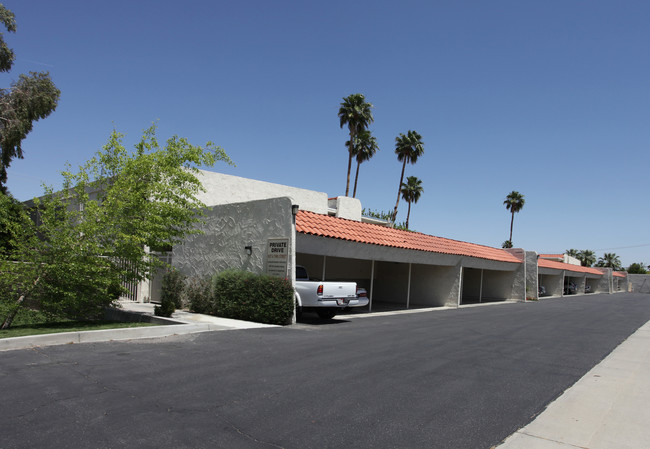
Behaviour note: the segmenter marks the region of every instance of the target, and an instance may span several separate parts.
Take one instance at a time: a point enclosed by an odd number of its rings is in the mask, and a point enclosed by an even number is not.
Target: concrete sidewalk
[[[650,448],[650,353],[650,321],[640,328],[608,356],[553,402],[533,421],[506,439],[499,449],[564,449],[568,448],[597,449],[629,449]]]
[[[273,327],[278,326],[192,313],[183,311],[175,311],[171,319],[156,317],[156,321],[169,321],[167,325],[102,330],[58,333],[0,339],[0,351],[31,348],[35,347],[94,342],[128,340],[144,338],[160,338],[169,336],[212,331]],[[154,315],[154,304],[146,303],[136,303],[129,301],[121,301],[121,310],[131,313],[152,316]]]

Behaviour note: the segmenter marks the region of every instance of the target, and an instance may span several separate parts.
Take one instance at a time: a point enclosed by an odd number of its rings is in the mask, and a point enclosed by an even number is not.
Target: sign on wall
[[[267,266],[266,273],[272,276],[284,278],[287,278],[287,272],[289,256],[289,238],[282,238],[280,239],[268,239],[267,248]]]

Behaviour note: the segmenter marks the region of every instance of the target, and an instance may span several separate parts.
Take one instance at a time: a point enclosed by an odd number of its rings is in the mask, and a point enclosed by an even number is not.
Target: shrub
[[[214,312],[214,304],[212,292],[211,278],[198,278],[194,277],[189,279],[185,287],[184,296],[190,311],[203,314],[209,314]]]
[[[284,279],[263,275],[258,275],[248,272],[229,270],[215,276],[213,282],[213,291],[216,310],[214,312],[219,316],[263,323],[284,325],[288,323],[293,314],[294,306],[294,291],[290,282]]]
[[[163,276],[161,288],[161,303],[166,297],[173,302],[174,306],[178,309],[182,308],[182,296],[185,285],[185,276],[181,274],[178,270],[172,268]]]
[[[184,277],[179,271],[172,269],[163,276],[161,288],[161,305],[154,308],[154,312],[156,316],[170,317],[174,311],[182,306],[181,299],[184,287]]]

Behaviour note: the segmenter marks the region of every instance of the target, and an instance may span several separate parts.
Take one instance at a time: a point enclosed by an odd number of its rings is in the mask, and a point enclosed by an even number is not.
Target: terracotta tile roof
[[[627,272],[615,271],[613,271],[613,276],[616,277],[623,277],[623,278],[627,277]]]
[[[586,267],[570,264],[565,263],[541,258],[538,259],[538,267],[549,268],[569,271],[583,273],[587,273],[601,275],[604,273],[596,268]]]
[[[559,259],[563,259],[564,255],[565,254],[539,254],[539,258],[549,259],[553,259],[557,258]]]
[[[300,233],[375,245],[471,257],[504,262],[523,263],[517,257],[502,249],[437,237],[415,232],[405,231],[368,223],[364,223],[300,210],[296,218],[296,230]]]

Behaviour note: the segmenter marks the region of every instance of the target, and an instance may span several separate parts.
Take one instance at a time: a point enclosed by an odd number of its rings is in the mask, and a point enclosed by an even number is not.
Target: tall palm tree
[[[409,130],[406,135],[402,133],[395,139],[395,153],[399,161],[403,163],[398,191],[396,204],[393,213],[392,220],[394,224],[396,219],[402,185],[404,177],[406,163],[416,164],[418,158],[424,154],[424,144],[421,135],[415,131]]]
[[[340,106],[338,114],[341,129],[347,123],[350,135],[350,142],[355,142],[355,138],[359,133],[367,128],[369,124],[373,122],[374,118],[371,110],[374,106],[370,103],[366,102],[363,94],[357,93],[344,98]],[[354,145],[346,145],[348,148],[349,157],[347,173],[346,191],[344,195],[348,196],[349,190],[351,166],[353,157]]]
[[[621,270],[621,265],[620,258],[614,253],[604,253],[603,257],[599,258],[597,265],[599,267],[607,267],[611,268],[615,270]]]
[[[407,177],[407,182],[402,184],[401,194],[403,199],[408,202],[408,209],[406,223],[406,228],[409,229],[409,222],[411,206],[411,203],[416,204],[421,196],[423,192],[422,181],[414,176]]]
[[[376,139],[369,130],[362,130],[356,137],[353,151],[356,157],[357,165],[354,184],[353,194],[353,198],[356,197],[357,184],[358,180],[360,164],[372,158],[379,149]],[[345,144],[349,146],[350,140]]]
[[[512,215],[510,229],[510,236],[509,241],[512,242],[512,234],[513,230],[514,214],[519,212],[523,208],[525,201],[523,195],[516,191],[512,191],[511,193],[507,195],[506,199],[504,202],[506,209],[510,211]]]

